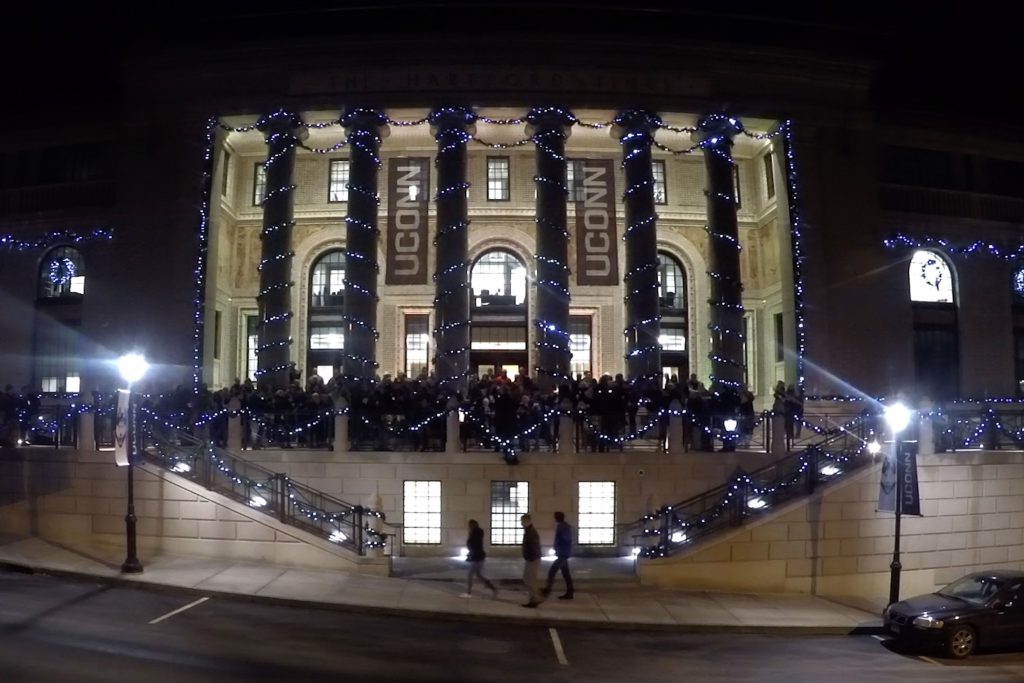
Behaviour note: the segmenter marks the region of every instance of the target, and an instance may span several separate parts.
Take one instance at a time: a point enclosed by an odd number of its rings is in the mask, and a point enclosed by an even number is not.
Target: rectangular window
[[[529,513],[529,483],[524,481],[491,481],[491,510],[490,527],[491,545],[516,545],[520,543],[522,538],[521,515]]]
[[[675,351],[686,352],[686,332],[684,328],[680,327],[670,327],[662,325],[660,332],[659,341],[664,351]]]
[[[350,170],[350,161],[347,159],[336,159],[330,161],[329,180],[329,196],[328,200],[330,203],[347,202],[349,195],[348,185]]]
[[[525,329],[521,327],[479,327],[473,326],[471,330],[471,350],[526,350],[527,346]]]
[[[615,481],[610,481],[578,482],[578,541],[580,545],[609,545],[615,543]]]
[[[737,162],[734,162],[733,169],[734,189],[735,203],[736,209],[740,209],[742,205],[741,202],[741,186],[740,181],[739,166]]]
[[[429,360],[429,316],[425,314],[405,315],[405,347],[406,351],[405,366],[405,372],[408,378],[416,378],[423,372],[428,370]]]
[[[214,323],[214,331],[213,354],[214,359],[216,360],[220,358],[220,357],[222,322],[222,312],[219,310],[215,310]]]
[[[510,159],[507,157],[487,157],[487,201],[508,201],[510,198]]]
[[[570,321],[570,350],[572,354],[570,365],[570,374],[575,377],[592,371],[592,316],[571,316]]]
[[[69,374],[65,379],[65,391],[68,393],[80,393],[80,376],[77,374]]]
[[[344,349],[344,341],[343,328],[340,326],[325,326],[323,327],[315,327],[311,330],[310,337],[310,350]]]
[[[770,199],[774,198],[775,194],[774,163],[773,155],[771,152],[767,152],[763,157],[764,170],[767,198]]]
[[[784,361],[784,326],[782,313],[775,313],[773,317],[774,319],[775,345],[775,362],[779,363]]]
[[[252,202],[253,206],[258,206],[262,204],[266,194],[266,171],[263,161],[256,164],[254,170],[253,193]]]
[[[75,321],[60,322],[41,315],[37,331],[36,363],[35,374],[38,379],[41,391],[48,393],[66,392],[75,393],[80,383],[79,376],[78,341],[80,337],[79,324]]]
[[[666,163],[662,160],[657,160],[652,162],[654,197],[655,204],[665,205],[667,202]]]
[[[441,540],[441,481],[404,481],[403,516],[404,542],[408,544],[439,544]]]
[[[231,154],[227,150],[223,151],[222,172],[221,195],[226,196],[228,192],[228,186],[230,171]]]
[[[584,201],[582,178],[582,161],[569,159],[566,165],[566,186],[568,190],[568,196],[567,201],[571,203]]]
[[[746,312],[743,318],[743,334],[742,347],[744,363],[744,383],[749,387],[752,383],[751,377],[752,361],[752,346],[751,342],[753,325],[753,320],[752,313]]]
[[[258,331],[259,319],[257,315],[245,315],[246,345],[246,378],[253,381],[256,379],[255,373],[258,367],[257,354],[257,350],[259,342]]]

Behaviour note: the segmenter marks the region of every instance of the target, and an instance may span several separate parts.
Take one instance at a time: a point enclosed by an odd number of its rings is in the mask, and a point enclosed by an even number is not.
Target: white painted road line
[[[555,650],[556,656],[560,664],[567,666],[568,662],[563,649],[561,641],[555,628],[549,628],[550,636]]]
[[[149,625],[153,625],[201,604],[210,599],[207,597],[203,597],[178,609],[172,611],[149,622]]]
[[[888,640],[886,637],[878,635],[873,635],[872,637],[882,642],[884,642]]]
[[[934,659],[930,657],[926,656],[918,656],[918,658],[928,663],[939,666],[942,666],[942,664]]]

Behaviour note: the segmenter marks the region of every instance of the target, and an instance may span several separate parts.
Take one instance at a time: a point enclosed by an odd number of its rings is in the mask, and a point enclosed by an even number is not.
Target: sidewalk
[[[428,578],[381,578],[336,571],[299,569],[265,564],[247,564],[190,556],[157,555],[141,557],[146,570],[141,575],[122,575],[119,568],[124,552],[114,548],[82,550],[68,548],[36,538],[0,536],[0,568],[19,569],[113,583],[179,591],[188,594],[321,608],[428,617],[598,628],[626,628],[708,632],[842,634],[880,630],[880,617],[814,596],[667,591],[644,587],[606,568],[591,578],[582,572],[574,601],[548,600],[536,610],[524,609],[525,592],[508,574],[519,564],[509,560],[488,561],[488,571],[498,582],[501,590],[496,601],[483,586],[469,599],[459,597],[465,588],[457,568],[439,561],[420,575]]]

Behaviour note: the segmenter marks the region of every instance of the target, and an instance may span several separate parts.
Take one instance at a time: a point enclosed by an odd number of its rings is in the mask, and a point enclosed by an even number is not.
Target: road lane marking
[[[928,663],[939,666],[943,666],[941,663],[930,657],[921,655],[918,658]]]
[[[209,599],[208,597],[204,597],[195,601],[148,622],[150,626],[158,623],[173,616],[183,612],[201,604]]]
[[[562,665],[568,666],[568,661],[566,657],[558,634],[555,628],[549,628],[550,636],[555,650],[556,656],[561,666]]]
[[[872,637],[882,642],[884,642],[889,639],[886,638],[886,637],[878,635],[873,635]]]

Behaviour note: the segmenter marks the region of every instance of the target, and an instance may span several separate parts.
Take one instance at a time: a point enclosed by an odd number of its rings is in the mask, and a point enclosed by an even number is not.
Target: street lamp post
[[[897,482],[894,500],[894,509],[895,519],[893,556],[890,566],[890,581],[889,604],[899,602],[900,578],[902,566],[900,560],[901,515],[902,509],[902,492],[900,488],[898,475],[900,459],[902,454],[902,445],[901,432],[908,426],[911,416],[910,411],[900,403],[896,403],[891,406],[886,407],[884,413],[885,419],[893,435],[894,443],[894,465],[897,476]]]
[[[132,395],[132,384],[142,379],[149,366],[144,357],[140,354],[132,353],[121,357],[118,361],[119,372],[127,384],[128,398],[127,436],[128,452],[128,497],[126,517],[126,558],[122,566],[122,573],[141,573],[144,569],[137,555],[136,516],[134,502],[134,467],[137,450],[137,429],[135,407]]]

